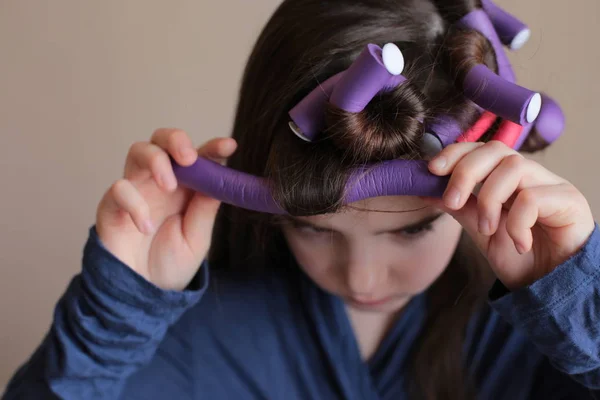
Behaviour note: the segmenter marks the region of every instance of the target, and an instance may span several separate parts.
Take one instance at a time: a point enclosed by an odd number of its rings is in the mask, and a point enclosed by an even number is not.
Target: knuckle
[[[181,136],[185,136],[187,135],[185,131],[181,129],[177,128],[172,128],[171,130],[170,128],[169,136],[171,137],[176,136],[174,137]]]
[[[477,206],[480,211],[485,212],[486,212],[492,209],[494,201],[493,200],[490,193],[486,191],[485,192],[481,191],[477,197]]]
[[[161,127],[163,128],[159,128],[155,129],[151,136],[152,139],[155,140],[163,136],[169,132],[169,128],[167,128]]]
[[[169,143],[172,137],[179,135],[182,133],[185,134],[181,129],[173,128],[160,128],[155,130],[152,136],[152,142],[158,144],[163,143],[161,144]]]
[[[486,142],[484,146],[489,149],[496,152],[506,151],[506,150],[510,148],[504,143],[498,140],[491,140],[487,142]]]
[[[162,150],[157,150],[159,151],[154,151],[148,155],[148,162],[150,166],[150,168],[154,168],[158,167],[165,162],[167,156],[166,155]]]
[[[456,155],[471,151],[480,147],[484,143],[476,142],[467,142],[465,143],[452,143],[445,147],[442,151],[445,155],[449,156]]]
[[[182,140],[187,136],[185,132],[181,130],[177,129],[173,129],[170,133],[167,138],[167,145],[169,149],[175,149]]]
[[[527,160],[522,156],[518,154],[512,154],[504,158],[503,162],[508,168],[515,169],[520,169],[524,167],[527,163]]]
[[[454,185],[461,186],[465,186],[471,183],[472,179],[467,167],[463,165],[459,164],[455,169],[452,174],[452,178]]]
[[[122,194],[126,191],[130,184],[127,180],[122,178],[117,180],[113,183],[109,189],[109,193],[112,197],[116,199],[120,198]]]
[[[136,153],[145,146],[146,142],[138,141],[136,141],[130,145],[128,152],[129,155],[135,154]]]
[[[140,218],[142,218],[142,219],[146,217],[150,214],[150,210],[148,204],[144,201],[140,201],[139,203],[135,205],[134,209],[134,213]]]
[[[569,183],[567,184],[562,184],[561,187],[571,196],[576,197],[581,199],[585,199],[585,197],[582,192],[581,192],[573,185]]]
[[[525,205],[527,205],[532,204],[536,202],[536,195],[534,191],[530,189],[523,189],[518,195],[516,200]]]
[[[509,216],[506,225],[506,230],[508,234],[513,240],[517,240],[519,237],[519,232],[520,228],[514,216],[510,215]]]
[[[440,152],[443,153],[446,155],[454,152],[461,147],[462,143],[452,143],[448,145]]]

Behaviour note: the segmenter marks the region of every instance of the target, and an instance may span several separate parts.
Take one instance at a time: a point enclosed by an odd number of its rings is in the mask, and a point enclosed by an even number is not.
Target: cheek
[[[427,289],[442,273],[448,265],[456,249],[462,230],[461,226],[453,220],[449,220],[439,224],[435,231],[426,237],[411,246],[409,251],[404,250],[398,260],[394,265],[392,270],[393,280],[395,285],[413,293],[418,293]]]
[[[309,241],[299,238],[296,233],[284,230],[284,235],[291,251],[300,267],[304,270],[306,274],[320,286],[326,289],[333,290],[337,277],[338,269],[336,269],[333,255],[338,252],[333,248],[337,245],[330,240],[318,241]]]

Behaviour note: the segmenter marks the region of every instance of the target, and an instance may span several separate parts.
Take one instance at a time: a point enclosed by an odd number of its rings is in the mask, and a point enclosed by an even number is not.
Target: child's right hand
[[[220,202],[178,185],[174,174],[169,155],[180,165],[189,166],[195,162],[198,155],[218,161],[227,158],[235,151],[236,143],[233,138],[214,138],[196,151],[191,140],[185,132],[175,129],[158,129],[152,136],[151,141],[132,144],[125,163],[124,177],[115,182],[105,194],[98,207],[96,218],[96,229],[102,244],[116,257],[150,282],[165,290],[183,290],[195,275],[208,251],[216,213]]]

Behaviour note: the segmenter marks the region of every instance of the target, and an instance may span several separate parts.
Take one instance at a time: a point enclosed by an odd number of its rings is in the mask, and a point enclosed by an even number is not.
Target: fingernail
[[[490,220],[484,217],[479,219],[479,232],[484,235],[489,235],[491,231],[491,225]]]
[[[148,219],[144,221],[143,226],[145,233],[150,234],[154,233],[154,225],[150,219]]]
[[[461,194],[459,190],[456,188],[452,187],[448,189],[448,190],[444,197],[444,202],[447,207],[454,209],[458,208],[460,203]]]
[[[515,246],[518,253],[522,255],[523,254],[527,252],[525,246],[520,243],[516,243]]]
[[[437,156],[439,157],[435,157],[430,163],[430,166],[434,169],[439,170],[443,169],[446,165],[447,163],[447,159],[443,156]]]

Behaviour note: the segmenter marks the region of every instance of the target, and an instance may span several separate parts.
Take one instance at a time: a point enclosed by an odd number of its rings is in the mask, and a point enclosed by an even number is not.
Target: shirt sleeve
[[[10,381],[3,398],[7,400],[20,399],[118,399],[129,376],[151,361],[168,328],[177,321],[184,312],[198,302],[208,286],[208,266],[204,264],[185,291],[165,291],[150,283],[110,253],[101,243],[93,225],[83,252],[82,272],[72,279],[66,291],[56,305],[52,324],[43,341],[27,362],[18,369]]]
[[[562,380],[567,387],[574,381],[588,389],[588,393],[599,398],[600,388],[600,233],[597,223],[594,231],[582,249],[568,260],[544,277],[527,287],[511,292],[498,281],[490,291],[490,304],[495,310],[517,329],[524,332],[541,353],[548,357],[549,365],[541,366],[546,369],[550,366],[561,373],[555,375],[556,379]],[[555,379],[537,379],[538,388],[533,389],[540,392],[549,384],[561,386]]]

